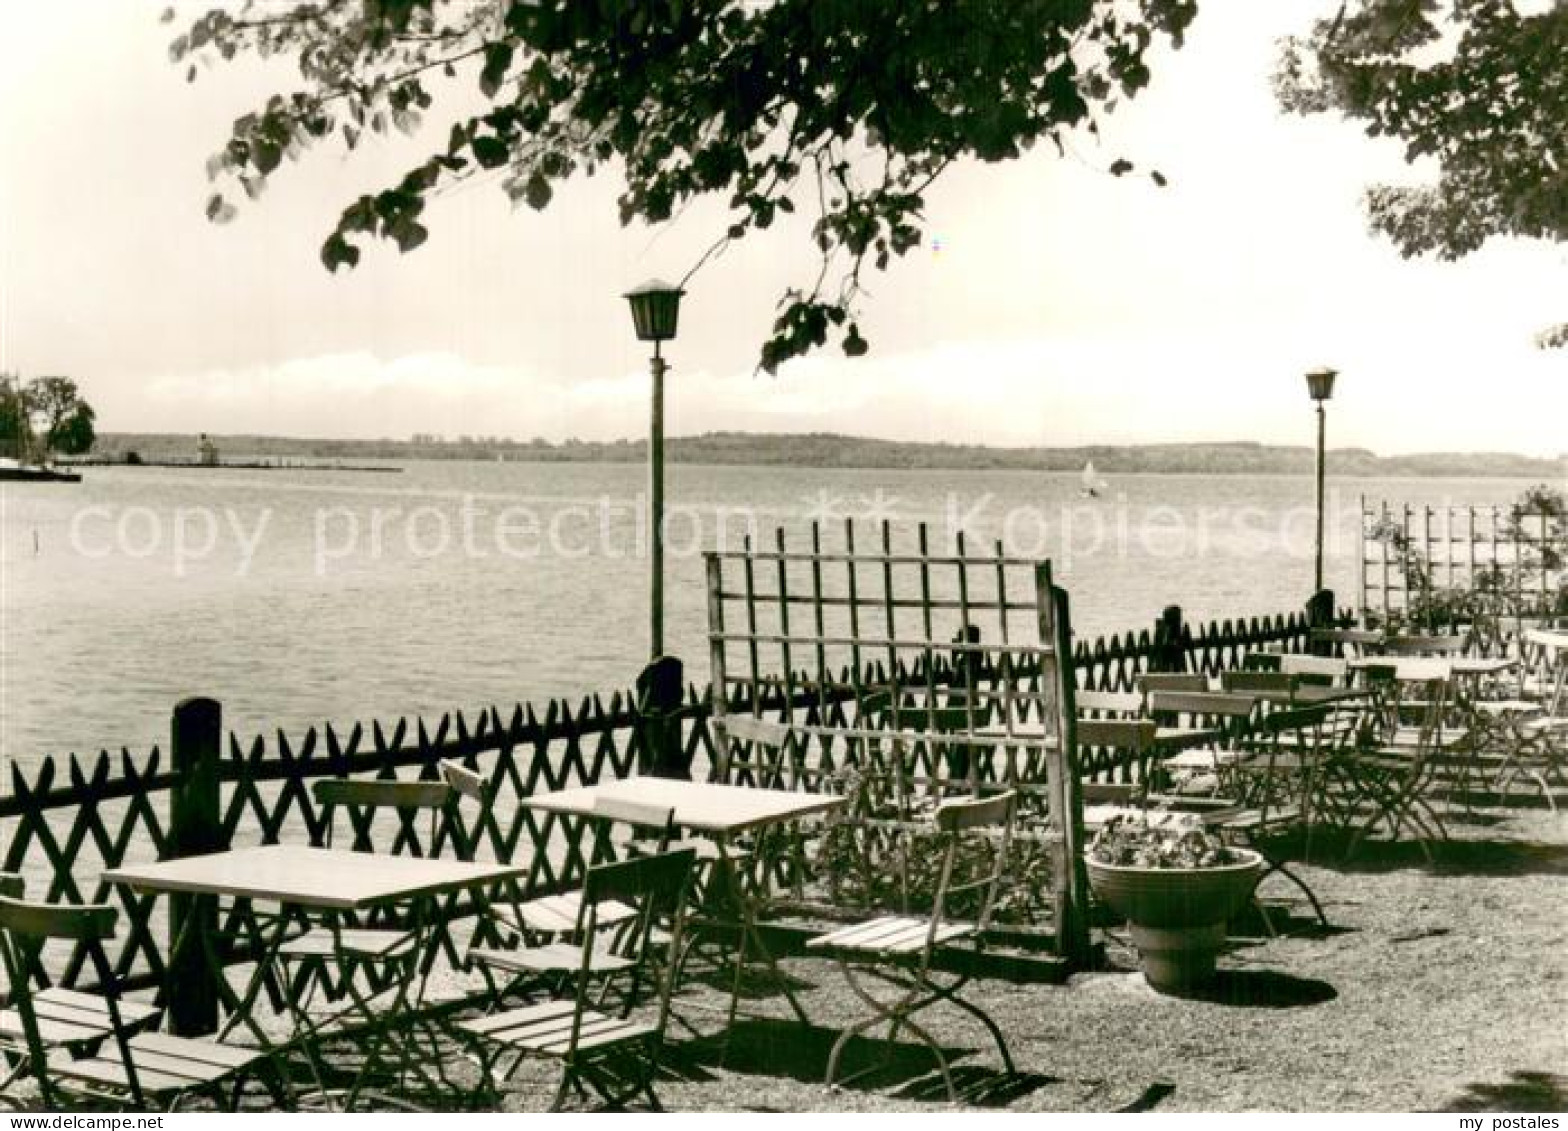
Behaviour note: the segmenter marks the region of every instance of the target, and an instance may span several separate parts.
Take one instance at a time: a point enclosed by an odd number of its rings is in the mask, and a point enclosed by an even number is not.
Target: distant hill
[[[1311,474],[1314,452],[1306,446],[1274,446],[1248,441],[1134,445],[1096,445],[1066,448],[1020,448],[886,440],[829,433],[785,434],[719,432],[666,439],[666,458],[671,463],[856,468],[1076,471],[1091,459],[1101,473]],[[213,434],[222,458],[385,460],[410,459],[507,460],[553,462],[641,462],[646,458],[645,441],[514,441],[500,438],[344,440]],[[1549,460],[1504,453],[1429,453],[1384,457],[1364,449],[1330,449],[1328,462],[1336,476],[1490,476],[1559,479],[1568,474],[1568,455]],[[102,433],[93,454],[119,461],[131,451],[148,460],[196,458],[196,437],[178,434]]]

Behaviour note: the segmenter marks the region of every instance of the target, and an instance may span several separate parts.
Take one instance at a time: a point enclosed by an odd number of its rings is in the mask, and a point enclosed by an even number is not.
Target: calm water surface
[[[81,484],[3,484],[0,612],[0,754],[26,761],[43,754],[166,743],[169,708],[182,697],[201,693],[223,701],[228,726],[242,735],[464,710],[614,689],[632,681],[646,653],[646,566],[639,552],[644,471],[637,465],[415,462],[395,476],[331,472],[88,468]],[[1070,593],[1079,636],[1147,626],[1166,604],[1180,603],[1194,620],[1297,610],[1311,590],[1312,485],[1302,477],[1115,476],[1099,501],[1080,498],[1078,476],[1010,472],[851,471],[677,465],[668,477],[667,648],[686,659],[690,678],[707,680],[703,546],[739,543],[749,524],[767,540],[780,525],[802,544],[811,517],[890,518],[907,545],[915,522],[928,523],[932,549],[950,549],[955,531],[1026,557],[1049,557]],[[1528,480],[1331,480],[1328,582],[1347,603],[1355,587],[1359,496],[1432,504],[1511,502]]]

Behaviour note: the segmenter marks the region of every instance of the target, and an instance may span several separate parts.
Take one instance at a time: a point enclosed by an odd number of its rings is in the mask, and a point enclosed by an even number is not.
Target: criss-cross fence
[[[438,721],[313,728],[294,740],[282,732],[245,741],[232,734],[208,753],[183,751],[177,736],[170,755],[208,758],[218,784],[218,818],[196,838],[206,850],[257,843],[307,842],[323,820],[309,793],[311,781],[350,775],[434,779],[441,759],[457,759],[496,782],[497,799],[488,834],[479,838],[479,855],[527,861],[526,893],[539,894],[575,885],[594,856],[599,840],[583,820],[525,810],[517,802],[534,794],[626,775],[652,757],[657,735],[670,735],[697,774],[710,774],[715,758],[709,690],[688,685],[672,726],[641,714],[631,692],[530,706],[443,715]],[[188,849],[193,836],[179,824],[178,789],[194,768],[157,749],[13,762],[0,805],[0,869],[24,873],[32,899],[116,902],[125,916],[111,959],[129,989],[160,984],[168,967],[166,922],[155,917],[159,901],[103,884],[100,873],[111,867],[165,858]],[[1079,688],[1128,690],[1145,670],[1215,671],[1239,665],[1245,653],[1263,648],[1307,651],[1310,627],[1304,613],[1221,621],[1192,627],[1172,608],[1153,627],[1072,645],[1072,671]],[[1129,780],[1146,770],[1112,751],[1079,751],[1078,770],[1084,780]],[[810,674],[761,688],[770,710],[783,711],[790,696],[800,708],[813,702]],[[84,949],[66,946],[47,955],[48,967],[68,986],[90,978]],[[439,829],[432,841],[406,837],[390,815],[372,833],[400,851],[425,852],[447,839]],[[925,671],[886,671],[886,660],[864,657],[863,685],[891,679],[913,687],[927,680]],[[947,684],[954,679],[950,658],[937,658],[931,678]],[[989,665],[976,669],[981,683],[996,676]],[[841,671],[837,682],[849,687],[855,678]]]

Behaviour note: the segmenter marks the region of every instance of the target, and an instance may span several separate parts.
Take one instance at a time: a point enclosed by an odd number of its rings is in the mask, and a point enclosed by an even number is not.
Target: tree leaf
[[[545,177],[536,172],[528,178],[524,191],[524,198],[529,206],[536,210],[542,210],[547,207],[553,195],[551,185]]]
[[[499,91],[512,62],[514,50],[510,42],[503,41],[487,44],[484,50],[485,61],[481,71],[479,83],[482,93],[488,98],[494,98]]]
[[[470,142],[470,147],[476,159],[483,168],[496,168],[508,163],[511,157],[511,148],[505,141],[493,135],[482,135],[473,138]]]
[[[359,249],[345,240],[341,234],[335,232],[324,242],[320,255],[322,261],[328,270],[335,273],[339,265],[352,268],[358,265],[360,257]]]

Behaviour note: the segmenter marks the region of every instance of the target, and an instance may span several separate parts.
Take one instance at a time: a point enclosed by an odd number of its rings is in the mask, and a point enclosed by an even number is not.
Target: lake
[[[281,727],[292,736],[318,723],[350,724],[613,690],[631,683],[646,656],[647,586],[640,507],[646,472],[640,465],[412,462],[400,474],[89,467],[82,483],[1,485],[0,751],[8,758],[166,744],[170,707],[197,693],[221,700],[228,726],[243,737]],[[666,649],[686,659],[690,679],[708,679],[702,548],[783,527],[802,543],[811,519],[890,520],[906,545],[916,522],[928,523],[931,548],[949,549],[962,529],[974,547],[1050,559],[1071,597],[1079,637],[1149,626],[1165,605],[1180,604],[1192,620],[1297,611],[1312,588],[1313,487],[1299,476],[1112,476],[1102,499],[1082,499],[1077,474],[679,466],[667,471]],[[1355,598],[1359,496],[1425,505],[1512,502],[1530,481],[1491,479],[1330,480],[1326,581],[1347,605]]]

